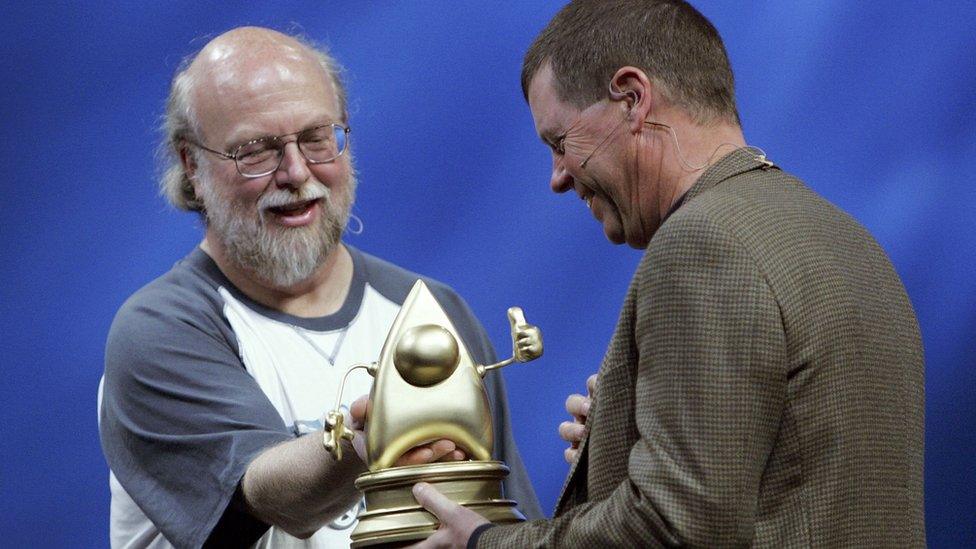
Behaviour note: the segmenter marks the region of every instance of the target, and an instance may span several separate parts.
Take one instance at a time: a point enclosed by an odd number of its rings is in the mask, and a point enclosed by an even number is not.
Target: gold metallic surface
[[[367,464],[370,472],[392,467],[396,460],[414,446],[444,438],[453,441],[475,460],[490,460],[493,438],[488,398],[472,357],[446,313],[423,282],[418,280],[406,299],[383,346],[370,399],[369,417],[366,430]],[[451,374],[441,381],[429,386],[415,386],[403,378],[394,362],[402,339],[412,340],[416,327],[438,325],[457,345],[457,362]],[[445,361],[450,357],[434,356],[436,361]],[[441,355],[447,354],[447,350],[438,343]]]
[[[515,361],[522,363],[534,360],[540,357],[543,353],[543,344],[541,332],[538,327],[528,324],[521,308],[517,307],[510,307],[507,312],[509,320],[513,345],[513,357]]]
[[[439,521],[418,505],[412,494],[412,487],[419,481],[430,483],[452,500],[479,513],[492,523],[509,523],[525,520],[512,501],[503,498],[502,483],[509,471],[505,464],[491,460],[493,436],[489,402],[482,378],[489,371],[517,362],[527,362],[541,356],[543,349],[541,333],[538,328],[527,323],[521,309],[514,307],[508,310],[513,346],[513,357],[490,365],[476,364],[449,318],[424,283],[418,280],[403,304],[390,330],[377,363],[357,366],[366,369],[376,378],[370,394],[366,425],[366,460],[369,471],[357,479],[356,486],[365,493],[366,509],[352,535],[352,546],[397,545],[426,538],[436,530]],[[464,450],[473,461],[437,463],[393,468],[395,461],[413,447],[440,439],[448,439]],[[338,408],[326,417],[325,445],[340,460],[339,437],[349,438]]]
[[[433,324],[425,324],[408,329],[399,340],[394,351],[394,364],[401,377],[410,384],[419,387],[427,387],[447,379],[455,370],[459,361],[459,348],[456,338],[443,327]]]
[[[352,548],[383,544],[393,544],[424,539],[433,533],[439,525],[436,517],[418,505],[412,495],[412,486],[421,481],[429,483],[455,502],[479,513],[491,522],[502,524],[524,521],[524,516],[517,510],[515,501],[504,499],[502,492],[502,481],[510,472],[505,465],[497,461],[440,463],[394,468],[377,472],[365,472],[356,480],[356,487],[366,492],[366,512],[361,514],[356,528],[352,534]]]
[[[342,460],[342,453],[341,439],[353,441],[355,433],[344,425],[344,416],[339,410],[333,410],[328,413],[325,420],[325,426],[323,430],[323,444],[334,456],[336,460]]]

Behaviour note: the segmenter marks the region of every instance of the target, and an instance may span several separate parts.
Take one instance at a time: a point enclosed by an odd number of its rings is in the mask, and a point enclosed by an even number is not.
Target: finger
[[[349,408],[350,414],[352,421],[353,428],[362,429],[365,423],[367,413],[368,397],[367,395],[363,395],[352,402]]]
[[[443,462],[452,461],[464,461],[467,457],[465,452],[459,449],[457,449],[442,457],[439,461]]]
[[[404,549],[435,549],[443,547],[448,547],[449,545],[445,538],[449,537],[446,529],[438,529],[429,537],[414,544],[408,546]]]
[[[564,451],[564,458],[567,463],[573,464],[578,456],[579,450],[571,448],[566,448]]]
[[[457,512],[460,506],[445,496],[432,486],[426,483],[421,482],[414,485],[412,492],[415,498],[418,503],[436,516],[442,523],[447,522],[450,517]]]
[[[565,441],[572,443],[577,443],[582,440],[585,433],[585,425],[578,423],[565,421],[561,423],[558,429],[559,435]]]
[[[573,394],[568,397],[565,404],[566,411],[580,422],[585,422],[585,418],[588,416],[591,403],[591,399],[578,394]]]
[[[593,374],[589,376],[586,383],[588,392],[591,397],[594,393],[595,394],[597,378],[598,378],[598,374]]]
[[[532,339],[528,339],[523,341],[518,341],[516,345],[520,352],[534,357],[541,356],[541,347],[538,342]]]
[[[429,446],[419,446],[408,451],[398,459],[395,463],[396,466],[414,465],[425,464],[431,462],[433,457],[433,452]]]
[[[455,450],[456,446],[454,442],[446,439],[440,439],[430,444],[429,446],[432,451],[431,461],[437,461],[442,459],[445,455],[449,454]]]
[[[367,462],[366,448],[365,437],[359,432],[357,432],[352,442],[352,445],[356,454],[364,464]]]

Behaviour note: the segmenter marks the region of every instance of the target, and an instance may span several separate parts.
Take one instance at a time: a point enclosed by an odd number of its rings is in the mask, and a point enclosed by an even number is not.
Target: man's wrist
[[[476,549],[478,540],[483,533],[488,529],[495,526],[495,524],[488,522],[477,526],[472,532],[466,544],[466,549]]]

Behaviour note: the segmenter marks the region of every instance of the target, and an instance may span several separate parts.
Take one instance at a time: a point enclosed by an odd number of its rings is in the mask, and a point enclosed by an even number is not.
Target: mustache
[[[328,199],[331,193],[328,187],[321,183],[316,181],[311,181],[297,190],[277,189],[271,192],[264,194],[258,201],[259,210],[263,211],[267,209],[281,207],[324,198]]]

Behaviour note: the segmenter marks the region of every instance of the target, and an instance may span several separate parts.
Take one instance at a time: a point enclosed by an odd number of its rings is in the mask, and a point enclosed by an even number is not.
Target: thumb
[[[445,496],[435,488],[429,484],[421,482],[414,485],[412,492],[418,503],[436,516],[442,523],[459,505]]]
[[[350,426],[361,431],[365,426],[366,418],[368,410],[368,395],[363,395],[351,403],[349,410],[351,421]]]
[[[520,307],[511,307],[507,311],[511,328],[513,332],[517,329],[527,324],[523,311]]]

